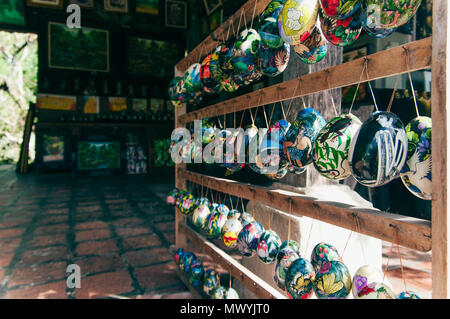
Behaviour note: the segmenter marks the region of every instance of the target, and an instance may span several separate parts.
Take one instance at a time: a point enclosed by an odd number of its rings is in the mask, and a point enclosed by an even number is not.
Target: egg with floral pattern
[[[362,19],[364,24],[370,26],[375,26],[379,28],[390,29],[397,28],[407,23],[416,13],[421,3],[421,0],[366,0],[364,4]]]
[[[212,71],[211,73],[210,65],[212,54],[208,54],[204,59],[201,64],[200,73],[200,79],[203,85],[203,87],[204,91],[208,94],[215,94],[219,93],[222,89],[220,82],[216,81],[212,76]]]
[[[235,219],[239,220],[241,213],[236,209],[232,209],[228,212],[227,217],[227,219]]]
[[[383,283],[384,277],[381,271],[377,268],[371,265],[366,265],[359,268],[355,273],[353,277],[352,284],[352,294],[355,299],[378,299],[379,296],[383,297],[391,295],[391,291],[392,289],[388,283]],[[395,297],[391,299],[395,299]]]
[[[203,285],[204,275],[204,268],[202,264],[200,263],[201,264],[191,265],[191,268],[189,281],[192,286],[197,287],[201,286]]]
[[[335,261],[325,262],[316,274],[314,284],[314,289],[316,296],[320,299],[343,299],[347,298],[350,293],[352,286],[351,275],[346,265],[340,261],[334,260]]]
[[[362,30],[362,26],[360,18],[360,12],[355,13],[354,15],[342,20],[331,18],[319,11],[319,16],[321,25],[321,29],[323,34],[328,41],[333,45],[343,47],[348,46],[352,44],[358,39],[360,35]]]
[[[360,120],[355,116],[351,114],[343,114],[329,121],[320,132],[315,141],[313,156],[313,162],[316,169],[322,176],[332,180],[342,180],[351,176],[351,170],[348,158],[349,149],[352,141],[362,124]]]
[[[238,155],[235,151],[235,147],[238,136],[241,132],[239,130],[235,130],[231,135],[232,136],[227,137],[224,148],[224,166],[227,170],[225,176],[229,176],[241,170],[245,165],[244,163],[240,162],[237,156]],[[234,151],[229,151],[229,150],[233,150]]]
[[[220,46],[219,59],[220,66],[222,71],[226,74],[228,75],[232,75],[234,71],[233,66],[232,60],[234,52],[233,52],[235,44],[236,44],[236,40],[235,38],[231,38],[226,41]]]
[[[399,294],[397,299],[421,299],[415,292],[411,291],[404,291]]]
[[[311,263],[307,260],[303,258],[299,258],[292,262],[292,263],[288,269],[286,276],[285,284],[287,293],[290,299],[307,299],[311,297],[313,293],[313,289],[315,277],[315,272],[313,267]]]
[[[278,23],[279,33],[283,40],[285,42],[291,45],[295,45],[296,39],[303,38],[310,34],[317,20],[317,16],[319,11],[319,0],[288,0],[284,5],[278,19]]]
[[[257,55],[257,59],[258,67],[264,75],[272,77],[276,76],[284,72],[287,67],[290,57],[290,45],[284,43],[281,47],[277,48],[270,48],[265,46],[263,43],[258,50]]]
[[[222,239],[226,247],[230,248],[231,249],[236,248],[238,235],[242,229],[243,228],[241,222],[236,218],[229,218],[225,223],[222,229]]]
[[[339,254],[336,248],[333,246],[329,244],[321,242],[314,247],[312,251],[311,258],[311,262],[313,265],[316,271],[318,271],[322,266],[324,264],[331,261],[336,261],[340,259]]]
[[[361,7],[363,0],[320,0],[321,7],[323,11],[327,16],[338,19],[345,19],[351,16],[357,12]]]
[[[424,200],[432,200],[432,158],[431,147],[432,125],[432,118],[422,116],[414,119],[406,126],[406,132],[408,139],[408,153],[405,165],[403,167],[400,175],[403,183],[410,192],[416,196]]]
[[[256,166],[258,169],[260,174],[273,174],[278,172],[282,168],[286,167],[288,164],[287,160],[282,156],[283,149],[283,145],[285,140],[285,135],[289,129],[290,123],[284,120],[279,120],[274,125],[270,126],[267,132],[263,137],[260,146],[260,153],[256,158]]]
[[[195,206],[197,207],[201,205],[205,205],[209,208],[211,209],[212,208],[212,204],[210,200],[208,198],[204,197],[198,197],[195,202]]]
[[[192,213],[195,207],[195,199],[193,195],[191,194],[186,194],[182,199],[178,208],[182,214],[188,215]]]
[[[180,78],[175,88],[177,96],[177,102],[173,103],[175,107],[180,107],[185,105],[191,101],[194,97],[195,95],[196,94],[187,92],[187,91],[184,84],[184,79]]]
[[[242,231],[238,235],[237,246],[241,254],[246,257],[251,257],[256,251],[258,244],[259,240],[264,230],[260,223],[255,222],[251,222],[243,227]]]
[[[300,257],[301,257],[301,250],[300,246],[296,241],[292,240],[285,240],[281,245],[279,249],[279,252],[277,256],[277,261],[279,262],[284,256],[284,254],[288,254],[289,251],[291,251]]]
[[[209,64],[211,76],[214,81],[220,82],[222,89],[230,93],[235,91],[240,87],[236,83],[232,81],[232,80],[228,74],[224,72],[221,66],[220,56],[222,49],[225,45],[219,45],[211,55],[211,59]]]
[[[187,194],[189,193],[185,190],[180,190],[176,196],[175,206],[179,206],[183,198],[186,194]]]
[[[184,86],[188,93],[194,93],[202,90],[203,86],[202,82],[200,78],[200,73],[201,65],[198,63],[193,63],[186,71],[183,79],[184,83]]]
[[[224,214],[225,216],[226,217],[230,211],[230,210],[227,205],[223,204],[219,204],[219,205],[216,206],[218,207],[215,207],[214,211],[217,212]]]
[[[202,229],[204,228],[208,218],[211,212],[208,206],[203,204],[200,204],[194,211],[192,215],[192,221],[195,227]]]
[[[184,249],[182,248],[178,248],[174,256],[174,260],[177,265],[179,265],[181,258],[182,257],[184,253]]]
[[[274,263],[276,259],[280,247],[282,243],[278,235],[272,230],[265,230],[261,235],[258,242],[257,251],[256,251],[259,258],[262,262],[267,264]]]
[[[294,50],[298,58],[303,62],[309,64],[315,64],[321,61],[326,55],[328,51],[328,42],[322,33],[319,19],[311,33],[307,38],[300,41],[294,46]]]
[[[284,290],[286,289],[285,282],[286,278],[286,274],[293,261],[294,261],[301,257],[299,251],[298,253],[292,248],[285,247],[282,251],[281,248],[277,258],[277,263],[274,272],[275,272],[274,276],[274,280],[280,289]]]
[[[178,194],[179,190],[175,188],[168,193],[166,197],[166,203],[172,206],[174,206],[176,201],[176,195]]]
[[[203,290],[208,296],[212,296],[212,292],[220,285],[220,278],[218,273],[213,269],[209,269],[205,272],[204,277]]]
[[[261,37],[263,44],[268,48],[272,48],[276,49],[284,45],[284,41],[282,39],[279,34],[278,23],[278,19],[284,4],[287,0],[274,0],[269,3],[263,12],[260,17],[261,22],[258,31]]]
[[[213,238],[219,238],[221,235],[223,226],[227,220],[226,216],[227,215],[218,211],[217,211],[215,212],[210,214],[207,221],[207,225],[206,228],[209,236]]]

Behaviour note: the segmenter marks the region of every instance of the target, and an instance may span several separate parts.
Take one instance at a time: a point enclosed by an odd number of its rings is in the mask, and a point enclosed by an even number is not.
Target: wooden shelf
[[[55,128],[53,127],[62,128],[87,127],[92,127],[96,128],[101,127],[106,127],[129,128],[146,128],[167,129],[173,129],[173,124],[171,123],[160,124],[152,123],[108,123],[94,122],[88,123],[90,122],[72,123],[57,123],[43,122],[39,122],[34,125],[39,128]]]

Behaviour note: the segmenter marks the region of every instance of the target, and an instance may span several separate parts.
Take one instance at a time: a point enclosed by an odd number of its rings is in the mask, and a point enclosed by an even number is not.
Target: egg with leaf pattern
[[[324,263],[321,267],[316,273],[314,284],[314,289],[316,296],[320,299],[343,299],[347,298],[351,291],[352,286],[352,282],[351,275],[348,269],[345,264],[338,260],[335,260]]]
[[[315,278],[315,273],[314,269],[312,265],[309,261],[301,257],[292,262],[292,263],[288,269],[286,276],[285,284],[287,293],[290,299],[307,299],[311,297],[313,293],[314,282]]]
[[[259,258],[262,262],[267,264],[274,263],[278,254],[281,245],[281,241],[279,237],[274,230],[265,230],[261,235],[258,242],[257,250],[257,254]]]

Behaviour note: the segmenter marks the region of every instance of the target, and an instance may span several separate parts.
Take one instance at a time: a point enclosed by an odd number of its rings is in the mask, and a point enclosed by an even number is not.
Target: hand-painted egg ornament
[[[299,113],[295,121],[291,125],[287,133],[286,134],[283,146],[283,151],[284,157],[289,163],[291,165],[299,167],[304,167],[312,163],[313,153],[313,146],[317,136],[322,128],[326,125],[326,121],[319,112],[311,108],[306,108]]]
[[[211,59],[209,65],[211,76],[214,81],[220,82],[222,89],[230,93],[236,91],[240,86],[234,83],[228,74],[224,72],[221,66],[221,51],[225,44],[218,46],[212,54]]]
[[[252,151],[256,155],[258,148],[258,128],[254,125],[247,125],[244,130],[244,135],[239,135],[236,141],[236,147],[235,151],[236,153],[236,157],[241,161],[247,163],[251,163],[251,155]]]
[[[311,32],[317,20],[319,8],[319,0],[288,0],[284,5],[278,19],[278,23],[279,33],[285,43],[296,46],[298,39],[305,39]]]
[[[176,196],[175,206],[179,206],[184,196],[188,194],[189,193],[185,190],[180,190]]]
[[[360,35],[362,30],[362,26],[360,18],[360,13],[359,11],[352,16],[345,19],[340,20],[333,18],[331,18],[319,11],[319,17],[321,25],[321,29],[323,34],[328,41],[333,45],[342,47],[351,45],[358,39]]]
[[[174,257],[174,260],[177,265],[179,265],[181,258],[182,257],[184,253],[184,249],[182,248],[178,248]]]
[[[225,141],[224,162],[224,166],[227,170],[225,176],[229,176],[241,170],[245,167],[245,163],[243,163],[238,159],[237,154],[234,150],[236,144],[237,138],[240,132],[241,131],[237,130],[236,131],[232,133],[231,137],[227,138],[226,143]],[[229,152],[228,150],[233,150],[233,152]]]
[[[421,3],[421,0],[366,0],[364,6],[362,18],[364,25],[373,26],[386,29],[390,29],[397,28],[407,23],[416,13]]]
[[[182,77],[176,77],[169,83],[168,96],[169,94],[169,99],[173,105],[177,108],[181,107],[183,106],[181,102],[179,100],[179,94],[177,88],[180,82],[181,80],[182,82]]]
[[[307,260],[303,258],[299,258],[293,262],[288,269],[286,276],[285,284],[287,293],[290,299],[307,299],[311,297],[313,293],[313,289],[315,277],[315,272],[313,267],[311,263]]]
[[[262,233],[258,243],[257,250],[257,254],[259,258],[262,262],[267,264],[274,263],[275,261],[281,245],[281,241],[278,235],[272,230],[267,230]]]
[[[255,220],[252,215],[246,212],[242,212],[239,218],[239,220],[244,228],[249,223],[255,222]]]
[[[403,291],[398,295],[397,299],[421,299],[415,292],[411,291]]]
[[[314,284],[314,289],[316,296],[320,299],[343,299],[347,298],[350,293],[352,286],[351,275],[348,269],[345,264],[340,261],[335,260],[323,264],[322,266],[316,274]]]
[[[185,253],[181,256],[179,265],[179,269],[183,271],[188,272],[190,271],[190,266],[193,261],[197,259],[195,255],[191,252],[183,252]]]
[[[225,223],[222,229],[222,239],[226,247],[230,248],[231,249],[235,248],[237,245],[237,241],[238,235],[242,229],[243,228],[241,222],[236,218],[229,218]]]
[[[197,207],[201,205],[204,205],[208,207],[208,208],[212,208],[212,204],[210,200],[208,198],[204,197],[198,197],[195,202],[195,206]]]
[[[408,139],[408,156],[401,172],[401,178],[403,183],[412,194],[424,200],[432,200],[432,158],[431,147],[432,125],[432,119],[428,117],[419,117],[412,120],[406,127],[406,132]]]
[[[228,212],[227,217],[227,219],[235,219],[239,220],[241,214],[238,210],[234,209],[232,209]]]
[[[260,27],[258,31],[261,37],[263,43],[265,47],[274,49],[279,48],[284,45],[284,41],[282,39],[279,34],[278,23],[278,19],[284,4],[287,0],[275,0],[270,2],[263,12],[260,17],[261,21]]]
[[[351,176],[351,171],[348,156],[349,151],[352,140],[358,131],[362,124],[360,120],[355,116],[351,114],[344,114],[334,118],[326,124],[317,137],[314,145],[313,160],[314,165],[321,175],[332,180],[341,180]]]
[[[192,286],[197,287],[201,286],[203,285],[204,275],[204,268],[202,264],[200,263],[201,264],[191,265],[191,268],[189,281]]]
[[[383,297],[383,290],[386,290],[387,294],[390,295],[390,290],[392,289],[387,283],[383,283],[384,276],[381,271],[373,266],[369,265],[366,265],[359,268],[355,273],[353,277],[352,284],[352,294],[355,299],[378,299],[379,292],[380,294],[381,292]],[[388,290],[384,289],[384,287],[391,288]],[[381,289],[378,293],[378,289]]]
[[[194,99],[195,95],[194,93],[189,93],[185,87],[184,80],[182,77],[178,82],[177,86],[175,88],[178,100],[175,105],[176,107],[180,107],[186,104],[192,102],[190,101]]]
[[[296,241],[292,240],[285,240],[281,245],[279,249],[279,252],[277,256],[277,262],[281,262],[280,261],[287,252],[291,251],[300,257],[301,255],[301,250],[300,246]]]
[[[176,195],[178,194],[179,190],[175,188],[168,193],[166,197],[166,203],[172,206],[174,206],[176,202]]]
[[[224,204],[221,204],[217,205],[217,207],[215,207],[214,211],[217,212],[224,214],[225,216],[226,217],[230,211],[230,209]]]
[[[239,295],[236,290],[230,287],[226,290],[225,299],[240,299],[239,296]]]
[[[372,113],[369,118],[361,127],[352,140],[349,152],[349,160],[353,177],[360,183],[369,187],[375,187],[383,185],[387,183],[399,175],[406,161],[408,149],[408,141],[405,129],[401,120],[393,113],[385,111]]]
[[[200,79],[204,87],[203,86],[204,91],[208,94],[215,94],[219,93],[222,89],[220,82],[216,81],[212,76],[212,71],[211,73],[210,65],[212,54],[209,54],[209,55],[205,57],[201,64],[200,73]]]
[[[397,30],[398,29],[387,29],[379,28],[375,27],[363,26],[363,30],[369,35],[376,38],[385,38],[389,36]]]
[[[333,246],[329,244],[325,243],[319,243],[313,248],[311,256],[311,262],[317,272],[322,266],[322,265],[328,262],[332,261],[336,261],[340,259],[339,254],[336,248]]]
[[[195,199],[193,195],[191,194],[186,194],[182,199],[178,208],[182,214],[188,215],[192,213],[195,207]]]
[[[229,93],[232,93],[239,89],[240,85],[235,82],[231,77],[229,77],[227,78],[221,82],[221,83],[223,90]]]
[[[194,92],[191,97],[188,101],[189,104],[195,105],[195,106],[200,104],[202,102],[204,95],[204,93],[203,88],[202,90]]]
[[[272,77],[276,76],[284,72],[288,64],[290,57],[290,45],[284,43],[280,48],[272,49],[274,48],[269,48],[262,44],[258,50],[257,54],[257,58],[258,67],[264,75]]]
[[[194,93],[202,90],[203,86],[202,82],[200,78],[200,73],[201,65],[198,63],[194,63],[196,64],[193,64],[187,69],[183,79],[184,83],[184,87],[187,91],[189,93]]]
[[[294,46],[294,49],[298,58],[303,62],[309,64],[314,64],[320,62],[326,55],[328,51],[328,42],[322,33],[319,20],[309,36],[305,39]]]
[[[227,290],[224,286],[219,286],[217,287],[216,287],[212,293],[211,299],[225,299]]]
[[[234,52],[233,51],[236,43],[236,39],[235,38],[231,38],[221,45],[220,44],[219,61],[221,69],[224,73],[228,75],[232,75],[234,71],[233,66],[232,60]]]
[[[237,246],[241,254],[246,257],[252,257],[256,250],[258,245],[259,239],[264,230],[260,223],[255,222],[251,222],[244,227],[238,235]]]
[[[196,208],[195,209],[192,215],[192,221],[194,225],[195,226],[200,229],[204,228],[208,218],[211,213],[209,207],[206,205],[201,204]]]
[[[339,19],[345,19],[351,16],[357,12],[361,8],[362,0],[320,0],[321,7],[324,13],[328,16],[332,18]]]
[[[396,299],[396,295],[395,294],[389,286],[383,283],[371,283],[366,286],[361,290],[359,299]]]
[[[213,238],[219,238],[221,235],[223,226],[227,220],[226,216],[227,215],[217,211],[215,212],[210,214],[208,218],[207,223],[206,229],[207,229],[209,235]]]
[[[213,269],[209,269],[205,272],[204,277],[203,291],[209,296],[212,296],[212,292],[220,285],[220,278],[218,273]]]
[[[281,168],[285,168],[288,164],[287,160],[282,156],[283,144],[285,140],[285,135],[289,129],[290,123],[284,120],[280,120],[270,127],[266,134],[264,136],[260,145],[260,154],[256,158],[256,162],[255,164],[260,174],[276,174]]]
[[[277,263],[275,269],[274,280],[280,289],[284,290],[286,289],[285,282],[286,278],[286,274],[289,268],[294,261],[300,258],[300,253],[291,248],[285,247],[282,251],[281,248],[277,258]]]

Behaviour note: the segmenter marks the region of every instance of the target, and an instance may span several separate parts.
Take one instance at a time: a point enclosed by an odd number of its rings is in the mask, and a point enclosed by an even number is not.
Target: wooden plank
[[[450,48],[448,39],[449,31],[448,2],[445,0],[435,0],[433,3],[433,39],[432,62],[432,108],[433,128],[432,149],[433,153],[432,162],[433,189],[432,210],[432,243],[433,247],[432,260],[432,298],[449,298],[450,284],[448,259],[450,255],[448,240],[449,231],[448,214],[448,186],[449,182],[448,166],[450,163],[448,141],[450,137],[448,128],[448,124],[450,120],[450,113],[447,111],[450,106],[449,97],[447,93],[448,85],[449,67],[447,59],[447,54]]]
[[[366,82],[399,74],[425,69],[429,69],[431,65],[432,38],[431,37],[380,52],[358,59],[332,67],[294,79],[274,85],[200,109],[181,116],[180,117],[180,123],[187,123],[208,117],[232,113],[259,106],[308,95],[331,89],[339,88],[356,84],[360,81],[363,72],[362,82]],[[363,71],[366,59],[368,59],[367,66],[368,72]]]
[[[199,234],[193,229],[181,221],[178,229],[182,232],[205,253],[215,260],[218,263],[228,270],[233,277],[241,282],[258,297],[264,299],[286,299],[286,297],[259,277],[252,272],[226,253],[210,242],[206,238]]]
[[[229,38],[233,37],[233,25],[236,32],[238,32],[239,20],[241,19],[240,29],[245,28],[245,21],[250,28],[252,17],[256,20],[270,2],[272,0],[249,0],[219,27],[205,39],[184,58],[176,64],[175,68],[181,73],[184,74],[185,70],[192,64],[200,61],[200,59],[204,57],[214,50],[219,43],[219,40],[223,40],[227,35],[230,26]],[[255,25],[256,21],[252,24]]]
[[[336,202],[327,202],[284,190],[268,188],[205,175],[188,171],[184,169],[177,172],[187,180],[221,192],[246,199],[255,201],[286,212],[290,212],[294,215],[301,216],[306,216],[360,233],[387,241],[393,241],[395,229],[398,229],[398,239],[399,245],[425,252],[431,250],[431,222],[405,216],[383,212],[377,209],[360,208]]]

